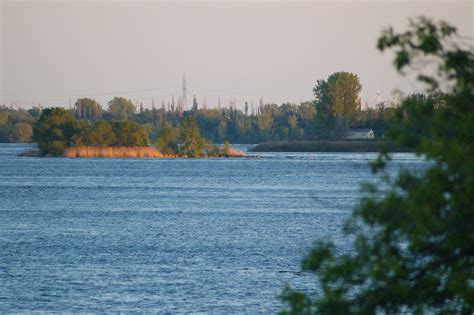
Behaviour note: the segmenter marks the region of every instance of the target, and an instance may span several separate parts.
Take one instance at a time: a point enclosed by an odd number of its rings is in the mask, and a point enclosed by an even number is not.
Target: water
[[[340,228],[360,195],[360,182],[373,180],[367,164],[376,154],[322,153],[262,153],[259,158],[240,159],[80,159],[16,157],[26,146],[0,144],[0,312],[57,311],[86,312],[233,313],[276,313],[281,307],[277,297],[286,281],[299,288],[311,288],[315,283],[312,275],[298,273],[300,260],[315,239],[328,236],[343,248],[348,244]],[[401,165],[417,169],[423,165],[422,161],[410,154],[396,154],[395,161]]]

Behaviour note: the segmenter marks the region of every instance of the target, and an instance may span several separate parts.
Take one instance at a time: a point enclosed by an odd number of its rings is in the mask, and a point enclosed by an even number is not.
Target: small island
[[[222,147],[208,142],[202,137],[195,118],[191,116],[185,117],[180,125],[175,127],[168,124],[161,130],[156,139],[154,145],[151,145],[146,128],[136,122],[125,120],[108,121],[98,120],[91,122],[76,119],[69,110],[58,108],[45,108],[33,128],[33,140],[37,145],[37,150],[22,152],[20,156],[58,157],[59,156],[71,158],[82,157],[121,158],[194,158],[229,157],[247,157],[243,152],[231,148],[227,140]]]

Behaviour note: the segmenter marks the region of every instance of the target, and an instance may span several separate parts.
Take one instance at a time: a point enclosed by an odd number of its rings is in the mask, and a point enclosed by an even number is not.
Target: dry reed
[[[156,148],[148,147],[104,147],[84,146],[79,147],[70,147],[65,150],[63,156],[69,158],[74,158],[78,157],[83,158],[163,158],[180,157],[175,155],[170,155],[164,154]],[[247,157],[244,153],[235,149],[229,148],[226,154],[220,152],[221,157],[227,156],[228,157]]]
[[[235,149],[229,148],[227,151],[227,156],[232,157],[246,157],[246,154],[241,151]]]
[[[155,148],[147,147],[100,147],[84,146],[82,147],[71,147],[66,149],[64,153],[64,157],[72,158],[79,157],[87,157],[91,158],[95,157],[108,158],[160,158],[171,157],[164,154]]]

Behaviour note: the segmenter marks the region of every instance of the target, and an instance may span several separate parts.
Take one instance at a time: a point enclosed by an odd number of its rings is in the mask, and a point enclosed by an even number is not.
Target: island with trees
[[[21,155],[38,156],[91,157],[153,158],[189,157],[193,158],[208,157],[245,157],[244,153],[231,148],[227,142],[220,148],[206,141],[202,136],[194,118],[190,116],[184,118],[178,127],[165,126],[161,132],[157,135],[154,146],[150,146],[151,142],[145,127],[133,121],[126,120],[128,114],[126,110],[117,110],[116,113],[123,119],[109,121],[98,119],[94,121],[76,119],[71,112],[63,108],[45,108],[33,127],[32,139],[37,145],[37,150],[25,152]],[[97,113],[97,105],[92,101],[85,103],[89,105],[85,111],[89,110],[90,113]]]

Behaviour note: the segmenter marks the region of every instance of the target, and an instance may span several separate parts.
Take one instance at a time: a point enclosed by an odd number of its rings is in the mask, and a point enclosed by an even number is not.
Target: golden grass
[[[71,147],[66,149],[64,153],[64,157],[72,158],[79,157],[87,157],[91,158],[95,157],[108,158],[165,158],[170,156],[165,155],[161,152],[155,148],[147,147],[100,147],[85,146],[81,147]]]
[[[70,147],[65,150],[63,156],[69,158],[77,158],[75,157],[84,158],[166,158],[179,157],[181,156],[165,154],[153,147],[104,147],[84,146],[79,147]],[[221,150],[220,155],[222,157],[226,156],[229,157],[246,157],[246,154],[238,150],[229,148],[226,155]]]
[[[240,151],[235,149],[229,148],[227,152],[227,156],[232,157],[246,157],[246,154]]]

